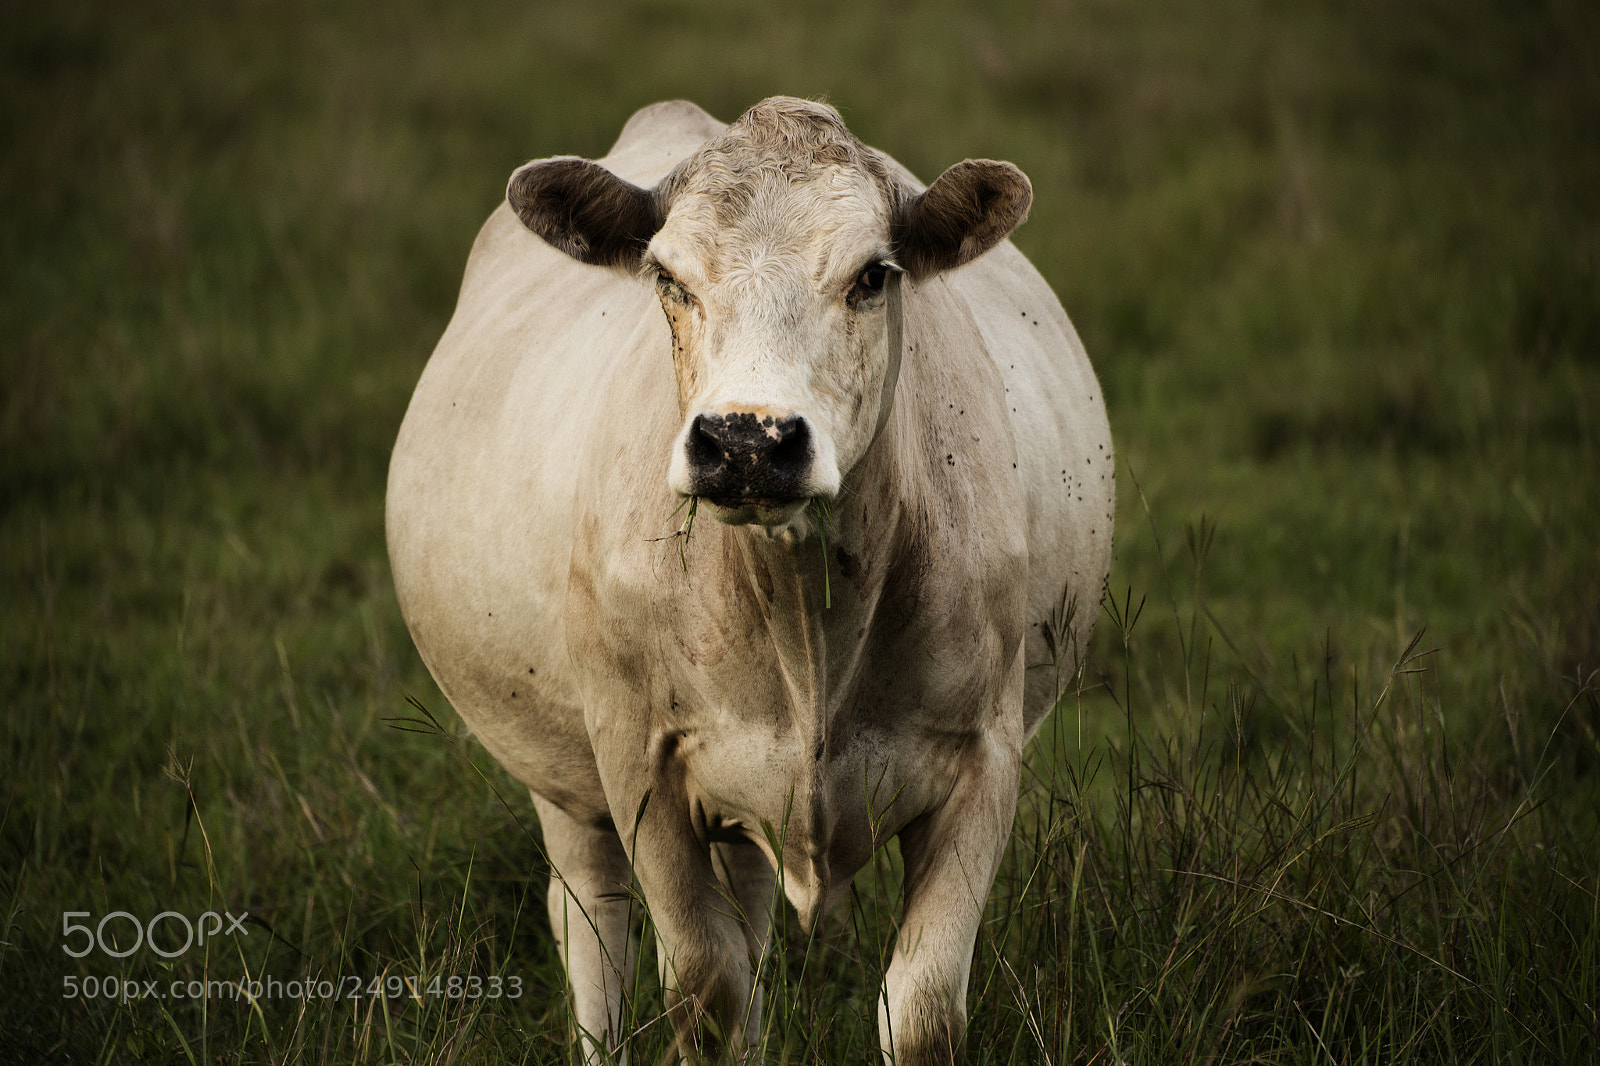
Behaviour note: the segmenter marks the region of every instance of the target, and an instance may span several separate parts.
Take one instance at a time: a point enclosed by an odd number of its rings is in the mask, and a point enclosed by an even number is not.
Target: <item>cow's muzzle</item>
[[[789,510],[811,496],[812,471],[815,458],[813,434],[805,417],[794,414],[776,416],[737,411],[726,413],[703,412],[694,418],[684,439],[690,493],[731,512],[749,509],[764,511]]]

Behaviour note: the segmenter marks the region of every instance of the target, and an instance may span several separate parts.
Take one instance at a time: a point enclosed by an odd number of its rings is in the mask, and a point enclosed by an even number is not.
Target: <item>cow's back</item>
[[[1097,616],[1111,555],[1114,502],[1114,459],[1108,422],[1098,381],[1081,343],[1058,299],[1032,264],[1008,241],[947,278],[962,295],[1005,384],[1005,400],[1028,508],[1029,577],[1027,727],[1030,735],[1070,680]],[[1052,630],[1050,642],[1044,637],[1047,624]]]

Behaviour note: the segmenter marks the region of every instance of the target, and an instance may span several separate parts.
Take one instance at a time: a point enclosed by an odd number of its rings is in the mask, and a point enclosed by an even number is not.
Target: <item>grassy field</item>
[[[1600,1059],[1600,9],[1584,0],[1084,2],[755,5],[615,0],[578,4],[145,3],[112,7],[68,1],[8,8],[0,49],[0,381],[0,682],[8,702],[0,767],[0,1060],[88,1063],[565,1062],[565,1021],[531,805],[464,733],[412,650],[390,589],[381,522],[387,454],[412,386],[449,315],[469,243],[517,164],[542,154],[602,154],[629,113],[656,98],[690,97],[725,119],[770,92],[828,97],[861,135],[927,177],[966,155],[1012,159],[1034,180],[1036,209],[1016,239],[1056,288],[1097,363],[1122,460],[1117,561],[1090,668],[1034,745],[1015,839],[977,949],[967,1050],[971,1063],[1563,1063]],[[893,930],[894,854],[862,873],[852,907],[813,945],[784,929],[769,963],[768,1062],[874,1062],[873,1002]],[[666,1045],[651,979],[631,1002],[644,1064]],[[277,980],[254,1000],[169,994],[174,982]],[[182,951],[185,926],[210,911],[221,928]]]

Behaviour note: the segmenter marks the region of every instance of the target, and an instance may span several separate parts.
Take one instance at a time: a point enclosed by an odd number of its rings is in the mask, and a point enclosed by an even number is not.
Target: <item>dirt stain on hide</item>
[[[858,559],[842,547],[838,547],[835,552],[835,560],[843,577],[854,582],[862,574],[862,569]]]

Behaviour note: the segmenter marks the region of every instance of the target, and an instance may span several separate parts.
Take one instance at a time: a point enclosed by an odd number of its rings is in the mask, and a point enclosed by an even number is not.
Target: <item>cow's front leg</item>
[[[760,889],[730,867],[732,885],[725,884],[712,860],[712,846],[695,832],[680,770],[658,758],[648,775],[638,766],[609,765],[604,754],[599,761],[620,836],[632,859],[633,869],[656,930],[662,982],[681,1057],[693,1062],[725,1053],[739,1059],[759,1040],[759,1002],[756,983],[757,958],[765,933],[765,920],[747,914],[744,896],[753,902]],[[640,747],[624,747],[615,762],[623,763]],[[638,782],[650,782],[647,794]]]
[[[880,1042],[886,1062],[899,1066],[924,1066],[953,1063],[959,1058],[966,1024],[965,998],[975,940],[983,910],[1008,839],[1016,805],[1020,743],[986,736],[964,757],[959,779],[942,806],[908,825],[899,835],[905,871],[904,914],[879,1007]]]
[[[576,1032],[584,1063],[626,1062],[626,1053],[620,1053],[623,990],[631,980],[637,950],[632,928],[634,913],[628,857],[611,827],[590,825],[573,818],[541,797],[533,796],[552,870],[546,906],[567,976]]]
[[[736,905],[746,941],[747,953],[755,970],[758,983],[760,966],[767,953],[774,905],[775,872],[762,851],[755,845],[713,844],[713,863],[728,894],[726,898]],[[757,982],[752,991],[752,998],[746,1019],[747,1041],[753,1043],[761,1030],[762,1010],[762,989]]]
[[[714,914],[694,914],[690,922],[677,921],[670,931],[661,920],[664,909],[652,906],[651,914],[657,925],[659,970],[683,1058],[687,1061],[715,1060],[721,1052],[734,1062],[745,1062],[760,1041],[763,1000],[758,971],[768,943],[775,874],[757,847],[712,844],[710,854],[717,880],[710,898],[701,893],[695,909],[711,908]],[[743,939],[734,945],[731,932]]]

